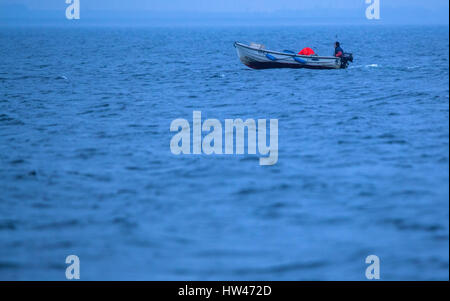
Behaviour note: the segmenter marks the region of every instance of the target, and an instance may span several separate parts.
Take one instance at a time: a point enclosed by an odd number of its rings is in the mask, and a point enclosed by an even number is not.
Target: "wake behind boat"
[[[349,62],[353,62],[353,56],[349,53],[345,53],[342,57],[307,55],[300,55],[291,51],[285,50],[282,52],[266,50],[263,45],[257,44],[246,45],[242,43],[236,42],[234,44],[241,62],[247,66],[254,69],[288,68],[328,69],[343,69],[347,68]]]

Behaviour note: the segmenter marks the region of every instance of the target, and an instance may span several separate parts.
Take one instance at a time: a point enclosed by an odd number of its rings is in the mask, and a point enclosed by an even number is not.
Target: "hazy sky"
[[[134,10],[175,11],[192,11],[209,12],[213,11],[230,12],[258,12],[262,11],[267,12],[281,10],[292,9],[297,10],[314,8],[318,9],[339,8],[358,8],[366,5],[364,0],[124,0],[79,0],[84,9]],[[427,10],[435,10],[448,9],[449,5],[448,0],[380,0],[382,7],[386,9],[393,8],[421,8]],[[56,9],[66,5],[64,0],[0,0],[0,3],[17,4],[23,4],[32,9]]]
[[[111,17],[115,14],[132,18],[135,11],[141,14],[146,12],[175,13],[233,13],[237,14],[250,13],[263,13],[267,15],[271,14],[281,17],[286,14],[292,17],[297,13],[303,17],[330,19],[337,18],[353,20],[365,18],[365,9],[368,5],[362,0],[80,0],[81,6],[81,15],[88,16],[92,21],[97,15],[104,17],[104,12],[112,12]],[[449,0],[380,0],[382,20],[386,21],[404,23],[439,23],[448,24]],[[65,0],[0,0],[0,21],[10,20],[24,16],[38,18],[42,15],[42,11],[63,12],[59,14],[63,17],[66,5]]]

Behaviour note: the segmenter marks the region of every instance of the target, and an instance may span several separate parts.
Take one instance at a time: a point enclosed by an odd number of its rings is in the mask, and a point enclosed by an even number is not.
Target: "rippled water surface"
[[[122,280],[314,280],[365,279],[365,257],[373,253],[381,258],[381,278],[387,280],[412,279],[416,280],[449,279],[449,52],[448,27],[310,27],[148,28],[40,28],[0,28],[0,279],[65,280],[65,257],[74,253],[81,258],[81,278],[85,280],[109,279]],[[174,156],[170,150],[170,122],[178,117],[192,121],[193,110],[201,110],[204,118],[279,119],[279,162],[274,166],[262,167],[255,155],[223,156]],[[345,50],[354,53],[355,61],[348,70],[250,70],[240,63],[233,47],[233,41],[260,42],[275,50],[312,47],[320,54],[329,55],[337,35]]]

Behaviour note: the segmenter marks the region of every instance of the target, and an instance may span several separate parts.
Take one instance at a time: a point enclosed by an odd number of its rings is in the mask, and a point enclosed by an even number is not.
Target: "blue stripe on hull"
[[[303,69],[301,68],[308,69],[336,69],[336,68],[320,66],[303,65],[299,64],[280,63],[278,62],[261,62],[251,61],[253,62],[249,62],[243,63],[247,66],[253,69],[269,69],[282,68]]]

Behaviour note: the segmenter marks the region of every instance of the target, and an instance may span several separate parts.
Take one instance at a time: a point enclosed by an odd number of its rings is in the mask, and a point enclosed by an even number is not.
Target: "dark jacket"
[[[344,53],[343,49],[339,46],[335,48],[335,56],[337,57],[341,57]]]

